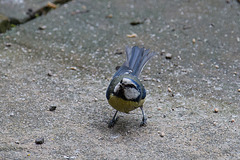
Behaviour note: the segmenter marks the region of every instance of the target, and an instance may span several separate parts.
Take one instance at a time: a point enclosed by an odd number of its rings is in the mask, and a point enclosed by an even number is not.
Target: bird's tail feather
[[[129,67],[132,71],[131,75],[139,76],[143,68],[150,58],[154,56],[157,53],[153,52],[149,53],[149,50],[145,50],[144,48],[140,48],[136,46],[135,46],[132,48],[131,48],[127,46],[126,48],[127,60],[123,65]]]

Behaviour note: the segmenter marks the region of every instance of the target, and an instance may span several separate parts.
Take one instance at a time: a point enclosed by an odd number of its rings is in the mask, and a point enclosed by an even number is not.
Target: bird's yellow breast
[[[143,104],[145,100],[146,99],[143,99],[138,102],[127,100],[125,100],[116,96],[112,94],[111,94],[109,99],[108,101],[111,106],[115,109],[121,112],[123,112],[128,113],[128,112],[133,110],[143,105]]]

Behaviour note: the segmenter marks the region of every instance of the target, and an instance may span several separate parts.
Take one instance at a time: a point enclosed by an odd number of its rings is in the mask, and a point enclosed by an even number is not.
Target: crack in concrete
[[[32,9],[28,9],[27,13],[28,15],[29,16],[23,19],[18,19],[1,15],[0,16],[0,34],[5,32],[18,25],[20,25],[30,21],[34,19],[43,15],[45,15],[50,11],[54,9],[56,9],[60,7],[60,6],[69,2],[73,0],[56,0],[52,2],[48,2],[47,5],[46,5],[35,11],[32,11]]]

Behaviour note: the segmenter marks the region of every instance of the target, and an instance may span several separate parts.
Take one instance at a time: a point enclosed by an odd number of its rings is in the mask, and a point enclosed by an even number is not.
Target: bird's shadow
[[[147,126],[140,127],[141,120],[139,115],[138,117],[140,118],[135,117],[137,116],[125,115],[123,114],[118,116],[118,120],[117,121],[113,127],[109,128],[108,125],[111,120],[112,117],[107,116],[103,116],[105,117],[99,121],[95,123],[94,122],[94,127],[100,131],[101,133],[105,135],[110,133],[111,134],[116,134],[125,135],[129,133],[140,132],[138,131]]]

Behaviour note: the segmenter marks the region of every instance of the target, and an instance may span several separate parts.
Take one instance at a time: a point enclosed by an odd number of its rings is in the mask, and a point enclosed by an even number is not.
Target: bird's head
[[[115,95],[123,98],[129,100],[134,100],[138,99],[138,98],[140,95],[140,89],[138,83],[133,80],[128,78],[124,78],[115,86],[114,91],[114,93]]]

